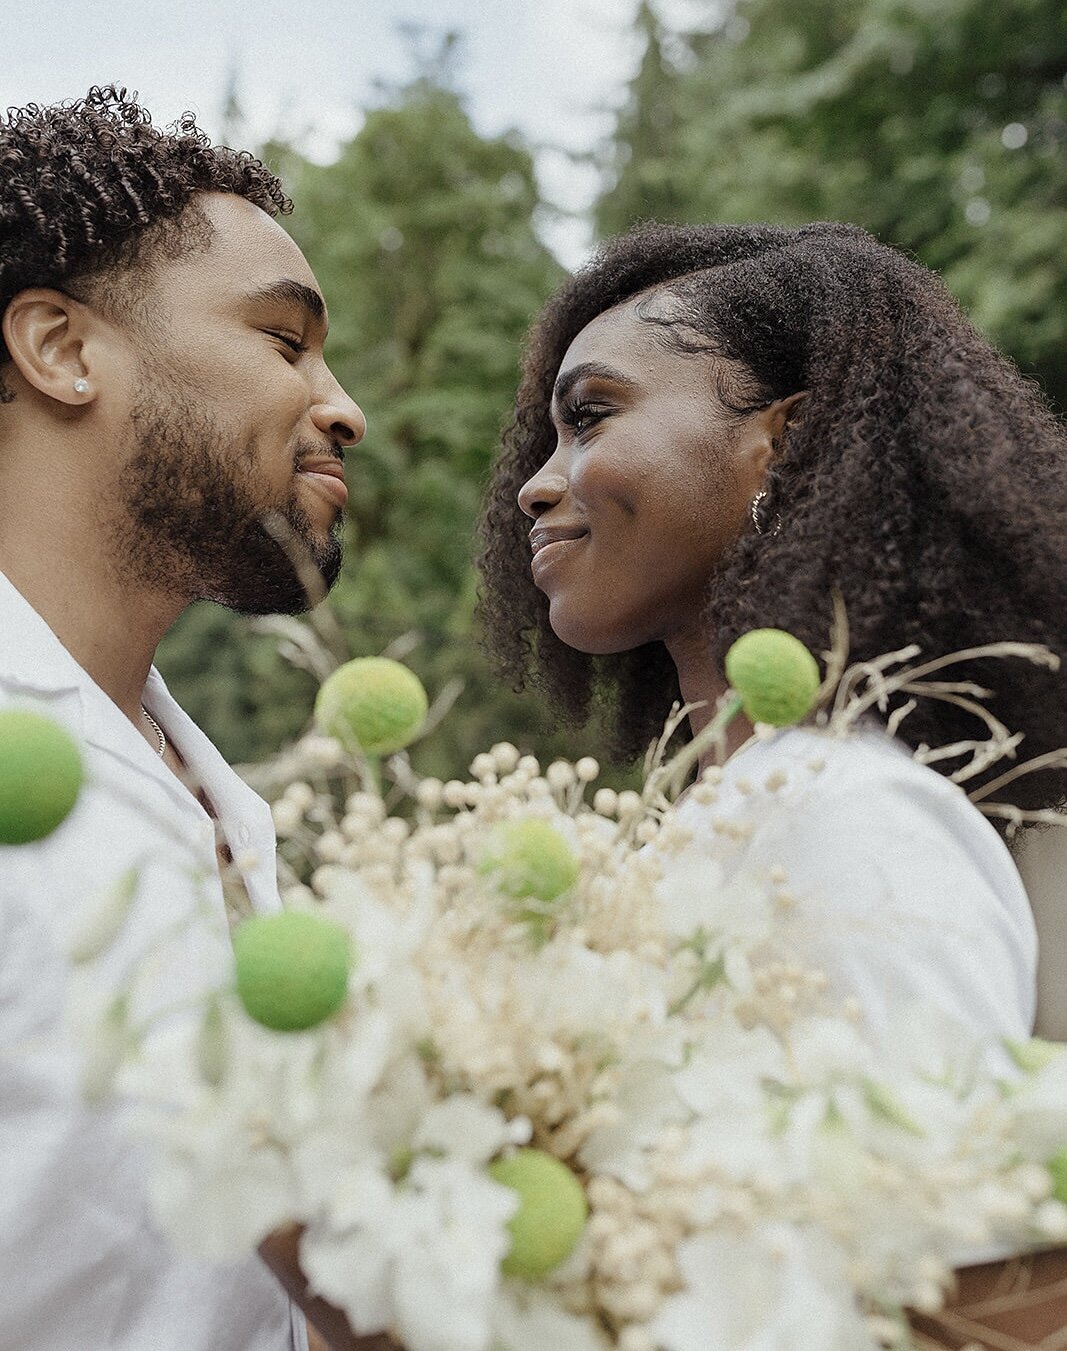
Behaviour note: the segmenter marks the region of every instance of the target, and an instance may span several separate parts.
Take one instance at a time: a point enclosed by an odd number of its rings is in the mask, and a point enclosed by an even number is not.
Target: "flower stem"
[[[722,754],[724,734],[728,726],[742,710],[743,702],[740,694],[730,691],[712,719],[663,769],[668,795],[674,798],[681,791],[686,775],[710,746],[718,746],[720,762],[725,758]]]

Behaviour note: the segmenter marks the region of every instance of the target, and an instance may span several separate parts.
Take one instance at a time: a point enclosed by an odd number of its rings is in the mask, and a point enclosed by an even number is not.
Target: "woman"
[[[513,683],[539,685],[572,722],[606,699],[619,753],[642,752],[676,699],[705,705],[690,721],[697,732],[724,688],[723,655],[740,632],[769,625],[790,630],[816,652],[826,647],[835,590],[846,602],[852,661],[917,644],[926,658],[1011,638],[1067,652],[1067,437],[1034,388],[972,328],[935,276],[853,226],[817,223],[796,229],[769,226],[645,227],[610,243],[548,303],[534,331],[483,521],[483,617],[490,644]],[[890,741],[881,731],[838,742],[804,729],[750,747],[729,764],[721,810],[740,804],[746,784],[784,769],[792,776],[790,804],[752,837],[737,867],[786,867],[792,887],[820,907],[804,941],[841,991],[861,993],[874,1036],[889,1041],[895,1019],[919,996],[977,1035],[1025,1036],[1033,1020],[1035,949],[1032,921],[1018,873],[995,828],[948,778],[963,755],[922,766],[905,749],[950,745],[985,735],[963,703],[921,699]],[[1019,733],[1027,760],[1067,744],[1067,698],[1055,672],[1018,660],[972,661],[957,674],[995,691],[987,706]],[[1054,769],[1015,778],[996,798],[1025,814],[1062,803],[1067,773]],[[970,792],[1002,773],[1003,764],[966,783]]]

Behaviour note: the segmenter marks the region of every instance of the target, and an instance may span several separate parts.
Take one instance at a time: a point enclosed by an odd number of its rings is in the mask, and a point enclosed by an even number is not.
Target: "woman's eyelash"
[[[578,431],[582,431],[583,425],[593,425],[607,415],[607,410],[603,405],[582,401],[578,401],[572,404],[565,404],[560,411],[561,421],[566,425]]]
[[[296,353],[302,353],[307,351],[306,345],[300,340],[275,331],[268,331],[269,336],[276,338]]]

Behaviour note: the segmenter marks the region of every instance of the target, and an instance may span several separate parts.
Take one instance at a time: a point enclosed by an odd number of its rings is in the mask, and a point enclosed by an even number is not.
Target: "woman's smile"
[[[587,527],[561,525],[555,526],[545,523],[540,523],[529,533],[532,551],[531,570],[536,585],[541,586],[541,580],[559,562],[570,556],[589,535]]]

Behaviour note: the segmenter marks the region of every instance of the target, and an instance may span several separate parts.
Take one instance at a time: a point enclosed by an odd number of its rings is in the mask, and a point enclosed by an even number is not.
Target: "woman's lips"
[[[535,584],[540,585],[540,581],[550,570],[576,550],[589,535],[584,531],[580,534],[572,534],[559,538],[550,538],[534,544],[534,552],[531,562],[531,570]]]
[[[348,491],[343,476],[343,467],[338,460],[306,462],[297,471],[299,476],[307,481],[309,485],[326,497],[340,510],[344,507],[348,498]]]

